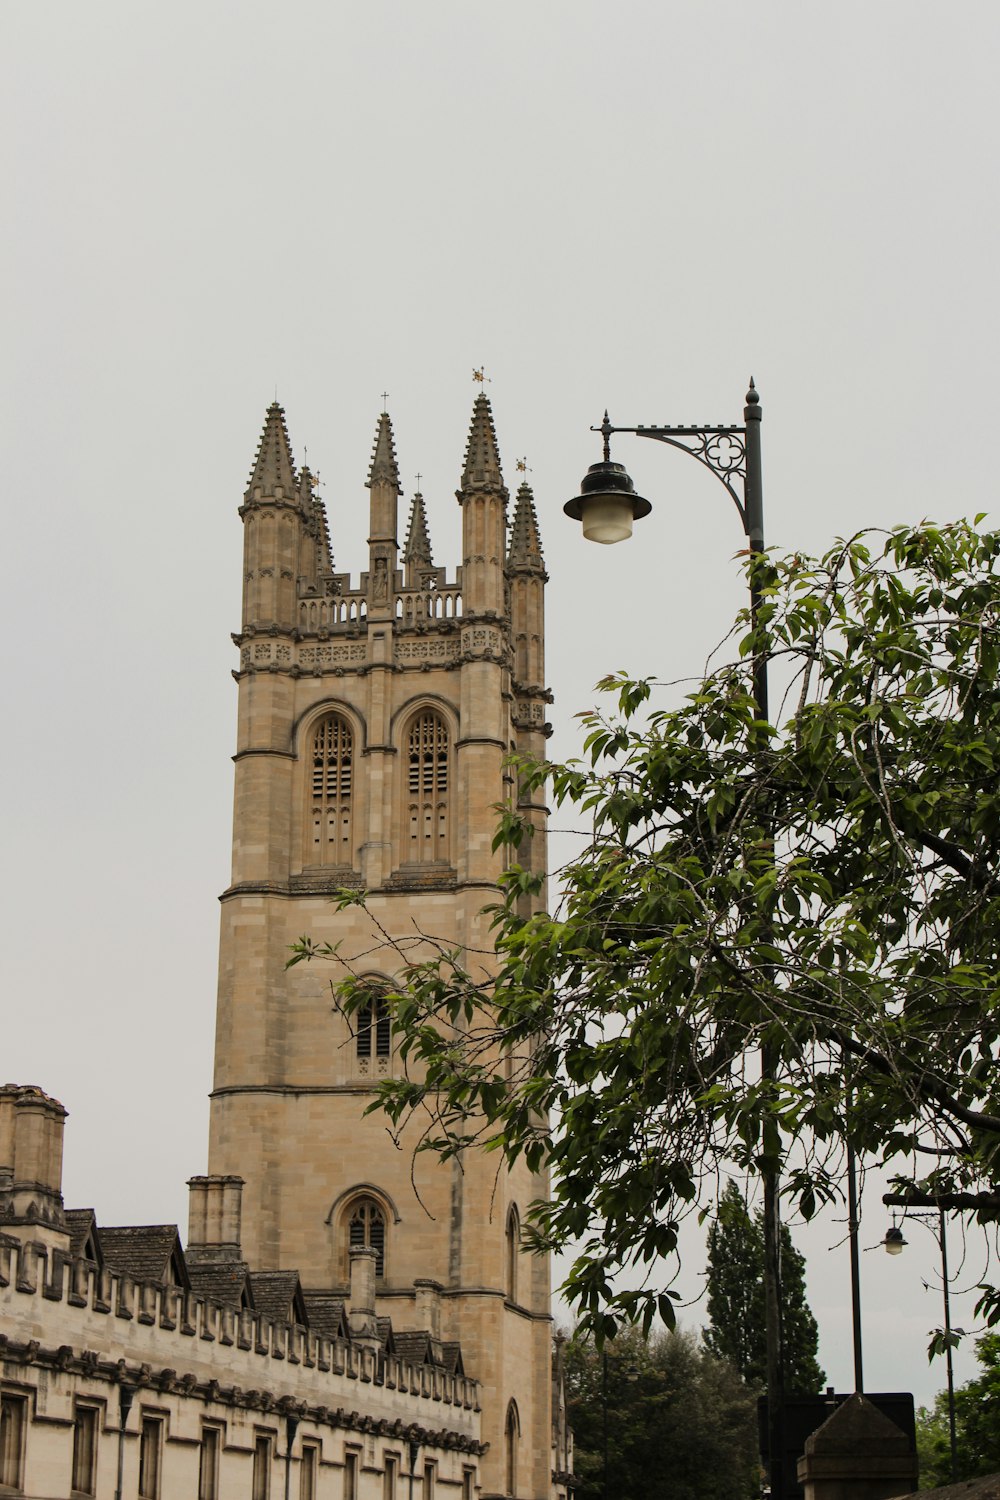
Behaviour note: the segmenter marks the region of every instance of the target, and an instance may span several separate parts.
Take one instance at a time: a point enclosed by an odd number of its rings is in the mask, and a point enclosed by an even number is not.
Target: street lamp
[[[941,1256],[941,1264],[948,1401],[951,1479],[957,1483],[958,1475],[956,1421],[950,1304],[950,1285],[948,1268],[945,1209],[938,1209],[937,1232],[933,1227],[933,1223],[926,1215],[912,1214],[907,1216],[925,1224],[937,1240]],[[887,1253],[894,1256],[900,1254],[908,1242],[904,1239],[902,1230],[894,1223],[886,1232],[883,1245]]]
[[[744,425],[692,426],[688,425],[613,427],[606,410],[602,424],[590,429],[603,435],[603,460],[589,467],[579,494],[564,505],[564,513],[581,523],[586,538],[606,545],[630,538],[634,523],[652,512],[651,503],[638,494],[624,466],[610,459],[610,436],[623,432],[659,441],[685,452],[709,470],[724,487],[737,510],[752,555],[764,552],[760,399],[752,378],[745,398]],[[764,1282],[766,1319],[769,1461],[772,1497],[784,1500],[783,1369],[780,1269],[780,1223],[777,1173],[764,1174]],[[753,667],[756,719],[768,721],[767,654],[755,649]],[[761,598],[756,568],[750,567],[750,611],[752,628],[758,622]],[[761,1068],[764,1079],[774,1076],[774,1061],[766,1044],[762,1050]]]

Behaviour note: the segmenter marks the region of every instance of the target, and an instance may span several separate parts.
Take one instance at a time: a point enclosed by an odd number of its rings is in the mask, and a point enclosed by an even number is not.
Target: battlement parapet
[[[361,1386],[367,1387],[364,1421],[414,1423],[462,1451],[478,1452],[479,1383],[437,1367],[411,1364],[393,1354],[322,1335],[300,1325],[275,1322],[258,1313],[216,1303],[179,1287],[143,1282],[52,1249],[43,1242],[0,1234],[0,1319],[6,1334],[0,1338],[0,1361],[7,1361],[21,1343],[61,1351],[62,1360],[106,1363],[109,1371],[133,1367],[138,1384],[171,1377],[188,1383],[192,1392],[213,1389],[213,1399],[268,1410],[282,1400],[351,1412]],[[352,1425],[341,1413],[337,1425]],[[441,1432],[442,1417],[448,1422],[448,1433]]]

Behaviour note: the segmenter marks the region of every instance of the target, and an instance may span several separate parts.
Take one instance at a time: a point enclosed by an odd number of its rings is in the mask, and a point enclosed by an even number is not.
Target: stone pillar
[[[352,1341],[375,1350],[379,1345],[375,1311],[376,1251],[369,1247],[359,1247],[350,1250],[350,1294],[348,1320]]]
[[[241,1203],[244,1180],[239,1176],[219,1175],[215,1176],[197,1176],[189,1179],[189,1224],[186,1254],[199,1260],[236,1261],[241,1260]]]
[[[860,1393],[854,1393],[806,1440],[804,1455],[798,1462],[797,1472],[807,1500],[889,1500],[916,1490],[918,1479],[917,1459],[906,1434]]]
[[[416,1278],[414,1284],[416,1297],[415,1302],[415,1327],[429,1332],[433,1340],[441,1339],[441,1284],[429,1278]]]

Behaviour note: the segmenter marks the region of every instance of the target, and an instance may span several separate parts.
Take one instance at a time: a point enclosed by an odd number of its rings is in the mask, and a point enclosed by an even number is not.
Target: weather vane
[[[382,414],[387,414],[387,403],[389,394],[386,390],[381,393],[382,405]]]
[[[482,385],[485,383],[492,383],[491,379],[485,376],[485,366],[477,368],[473,368],[472,377],[473,381]]]
[[[420,494],[420,488],[422,476],[421,472],[417,472],[416,477],[416,492]]]
[[[533,472],[526,461],[526,457],[516,459],[516,470],[522,473]]]

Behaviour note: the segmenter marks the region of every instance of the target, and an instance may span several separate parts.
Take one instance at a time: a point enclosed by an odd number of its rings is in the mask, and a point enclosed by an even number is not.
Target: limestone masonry
[[[505,855],[492,849],[496,804],[520,796],[508,765],[511,753],[542,756],[545,738],[544,567],[532,492],[521,484],[510,522],[490,404],[477,397],[459,489],[464,556],[453,577],[434,563],[424,497],[413,495],[404,547],[398,541],[399,476],[389,415],[380,416],[369,475],[369,556],[357,582],[335,569],[326,515],[308,468],[296,469],[281,406],[270,406],[243,504],[244,554],[232,878],[224,895],[208,1175],[192,1178],[186,1246],[174,1226],[102,1226],[89,1209],[64,1210],[61,1192],[63,1107],[34,1086],[0,1088],[0,1492],[38,1497],[139,1496],[143,1499],[456,1500],[566,1497],[571,1451],[553,1358],[548,1261],[520,1252],[520,1223],[528,1204],[547,1190],[544,1178],[478,1156],[454,1166],[395,1149],[380,1118],[363,1116],[374,1084],[398,1066],[383,994],[404,962],[432,952],[432,941],[473,954],[488,974],[492,949],[487,916]],[[351,1027],[332,1003],[330,983],[350,970],[371,982],[371,1000]],[[338,945],[339,963],[286,965],[291,946],[303,935]],[[521,807],[536,829],[521,858],[545,870],[545,807],[537,795]],[[330,895],[346,888],[366,891],[368,904],[339,909]]]

